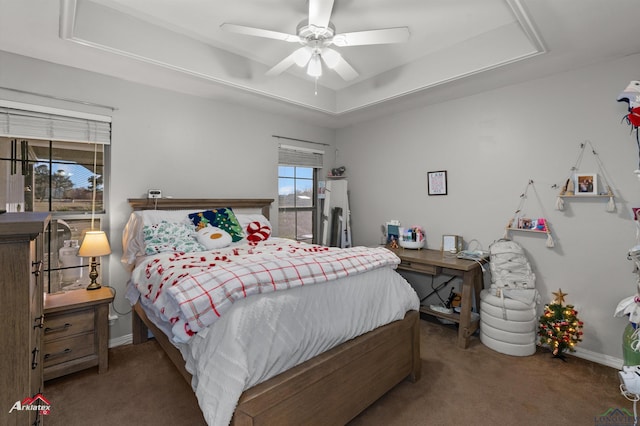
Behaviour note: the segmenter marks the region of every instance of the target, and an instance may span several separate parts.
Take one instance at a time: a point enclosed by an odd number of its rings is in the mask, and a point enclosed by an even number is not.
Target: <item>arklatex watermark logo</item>
[[[28,397],[21,401],[16,401],[10,410],[9,413],[16,411],[38,411],[42,415],[46,415],[50,414],[51,407],[50,403],[40,392],[33,397]]]

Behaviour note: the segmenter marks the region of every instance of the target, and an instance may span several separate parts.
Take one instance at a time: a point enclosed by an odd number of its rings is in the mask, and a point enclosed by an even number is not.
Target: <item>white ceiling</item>
[[[347,83],[327,68],[317,82],[295,65],[279,76],[267,77],[264,73],[298,47],[291,43],[221,31],[220,24],[229,23],[295,34],[297,24],[308,16],[308,2],[304,0],[67,0],[53,1],[31,0],[0,0],[0,50],[191,94],[236,102],[283,113],[330,127],[339,127],[417,105],[439,102],[640,52],[639,24],[640,0],[335,0],[331,20],[338,33],[407,26],[411,35],[407,43],[336,48],[361,76]]]

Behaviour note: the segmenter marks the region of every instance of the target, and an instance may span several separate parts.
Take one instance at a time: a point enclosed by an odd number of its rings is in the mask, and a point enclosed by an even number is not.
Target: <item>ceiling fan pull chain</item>
[[[317,76],[315,79],[315,88],[314,95],[317,96],[318,78]]]

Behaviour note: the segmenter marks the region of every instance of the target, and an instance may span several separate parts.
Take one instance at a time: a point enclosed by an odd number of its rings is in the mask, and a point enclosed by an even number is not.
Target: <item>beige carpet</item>
[[[497,353],[482,345],[478,337],[473,336],[469,350],[456,348],[456,330],[452,327],[421,320],[422,379],[418,383],[402,382],[349,424],[353,426],[380,425],[594,425],[603,420],[601,416],[611,408],[633,411],[633,404],[620,395],[617,370],[569,356],[566,363],[554,358],[544,349],[529,357],[513,357]],[[108,372],[98,375],[95,368],[46,382],[44,394],[52,404],[52,413],[45,418],[45,425],[205,425],[192,391],[153,340],[142,345],[118,347],[110,350],[110,366]]]

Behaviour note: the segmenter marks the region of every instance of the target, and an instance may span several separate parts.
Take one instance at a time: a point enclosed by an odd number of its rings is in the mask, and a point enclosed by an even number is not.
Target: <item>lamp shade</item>
[[[87,231],[78,252],[78,256],[85,257],[96,257],[110,254],[111,252],[110,246],[106,235],[104,231]]]
[[[304,67],[309,61],[312,56],[313,52],[313,51],[310,47],[306,46],[304,47],[299,49],[294,52],[294,57],[293,57],[295,64],[301,67]]]
[[[322,59],[323,57],[325,63],[330,69],[334,69],[338,64],[342,57],[337,51],[330,49],[324,49],[322,52]]]
[[[320,77],[322,74],[322,67],[319,55],[318,54],[314,54],[310,60],[308,65],[307,72],[308,75],[314,77]]]

